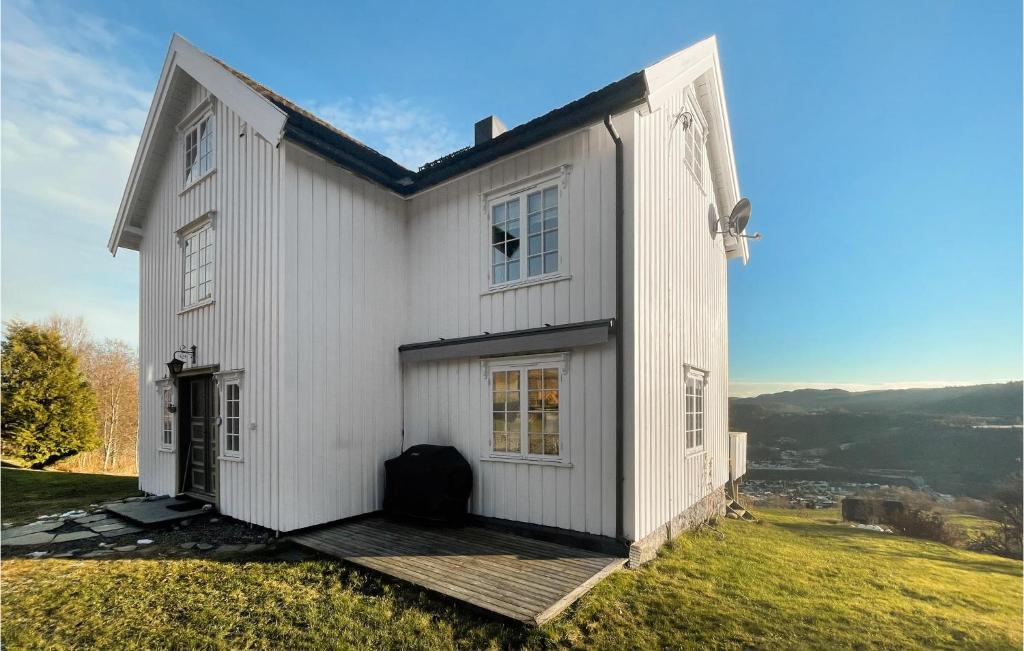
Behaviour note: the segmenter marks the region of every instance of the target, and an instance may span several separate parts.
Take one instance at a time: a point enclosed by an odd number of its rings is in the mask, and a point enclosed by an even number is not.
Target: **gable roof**
[[[425,165],[417,172],[408,169],[235,69],[214,57],[214,60],[289,115],[282,135],[404,196],[411,195],[508,154],[531,146],[558,134],[602,119],[606,115],[641,103],[648,92],[642,71],[635,73],[497,136],[489,141],[461,149]]]
[[[715,159],[716,190],[722,190],[727,203],[738,201],[739,193],[715,40],[714,36],[480,144],[461,149],[412,171],[234,68],[196,48],[176,33],[172,38],[108,246],[113,254],[119,247],[138,248],[142,230],[132,221],[135,213],[144,203],[148,168],[154,164],[149,155],[161,132],[168,128],[162,119],[162,107],[178,70],[184,71],[245,119],[263,137],[276,146],[284,137],[405,198],[476,168],[559,135],[635,107],[652,109],[657,99],[679,85],[710,77],[710,91],[702,97],[702,109],[713,117],[710,151]],[[743,256],[746,260],[745,240],[741,240]]]

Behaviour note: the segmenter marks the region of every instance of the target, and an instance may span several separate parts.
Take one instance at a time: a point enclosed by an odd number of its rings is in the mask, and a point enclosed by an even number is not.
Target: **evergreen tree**
[[[79,368],[77,359],[54,330],[20,322],[12,322],[7,325],[6,335],[0,347],[0,364],[2,399],[2,439],[4,456],[39,467],[76,453],[98,446],[95,394]]]

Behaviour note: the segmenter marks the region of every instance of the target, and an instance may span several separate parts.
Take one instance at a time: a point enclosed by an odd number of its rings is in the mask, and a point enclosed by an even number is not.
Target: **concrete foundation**
[[[698,502],[669,520],[642,539],[634,542],[629,547],[629,555],[628,566],[633,569],[655,558],[659,549],[667,542],[677,537],[683,532],[700,524],[707,520],[709,514],[719,517],[723,517],[725,512],[726,496],[723,488],[718,488]]]

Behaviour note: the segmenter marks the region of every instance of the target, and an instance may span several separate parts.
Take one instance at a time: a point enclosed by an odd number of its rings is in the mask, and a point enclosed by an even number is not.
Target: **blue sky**
[[[1019,2],[695,3],[453,3],[281,4],[170,2],[35,3],[7,0],[2,4],[2,291],[1,316],[36,319],[53,312],[84,315],[95,334],[137,342],[137,256],[127,251],[111,259],[104,248],[170,35],[174,31],[411,167],[470,143],[473,121],[494,112],[512,127],[712,34],[718,34],[741,185],[755,206],[751,228],[764,232],[746,268],[734,263],[730,276],[730,375],[737,395],[798,386],[923,386],[1011,379],[1022,376],[1021,6]]]

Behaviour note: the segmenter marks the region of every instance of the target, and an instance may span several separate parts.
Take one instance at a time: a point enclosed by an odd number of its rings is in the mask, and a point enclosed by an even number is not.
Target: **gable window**
[[[214,149],[215,135],[215,119],[212,113],[208,113],[185,131],[183,143],[184,151],[184,185],[186,186],[198,180],[213,169],[215,164],[215,153]]]
[[[703,449],[704,443],[704,392],[706,381],[706,374],[695,370],[687,372],[686,381],[685,447],[687,451]]]
[[[562,355],[540,358],[526,358],[503,360],[490,363],[488,370],[491,404],[490,448],[492,456],[530,458],[544,460],[560,460],[565,454],[563,435],[564,430],[563,407],[565,367]]]
[[[238,460],[242,458],[242,394],[241,390],[242,378],[240,371],[233,371],[220,376],[222,395],[222,410],[221,429],[223,438],[221,446],[223,458]]]
[[[703,189],[704,179],[704,161],[705,131],[703,127],[703,119],[699,119],[694,117],[691,122],[690,126],[685,130],[685,161],[698,183]],[[696,111],[691,114],[696,116]]]
[[[492,286],[553,274],[559,271],[559,186],[555,183],[540,187],[533,187],[505,197],[490,205],[490,217],[491,237],[490,245],[491,282]]]
[[[182,306],[185,308],[209,302],[213,299],[215,248],[215,231],[212,226],[212,222],[207,216],[181,235],[183,254]]]
[[[173,390],[171,386],[165,384],[160,388],[161,402],[161,428],[160,449],[169,450],[173,449],[174,441],[174,414],[170,411],[173,404]]]

